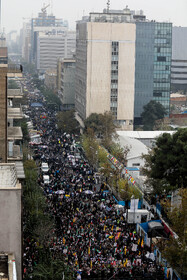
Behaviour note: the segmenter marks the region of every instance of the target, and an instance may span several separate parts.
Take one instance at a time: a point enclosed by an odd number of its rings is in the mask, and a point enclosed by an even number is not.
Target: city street
[[[61,134],[56,125],[56,114],[55,110],[47,109],[44,99],[33,93],[28,95],[30,104],[33,102],[42,102],[43,107],[28,107],[27,114],[32,122],[34,129],[42,133],[41,144],[32,146],[33,155],[37,156],[37,163],[39,167],[43,162],[48,164],[49,170],[45,173],[40,170],[38,178],[38,183],[46,197],[46,202],[47,212],[53,216],[54,220],[54,225],[53,236],[49,245],[54,258],[56,254],[61,255],[64,261],[76,274],[78,279],[164,279],[163,270],[156,264],[153,252],[148,252],[149,248],[144,245],[143,241],[136,232],[135,226],[127,224],[125,217],[126,208],[117,205],[112,193],[103,185],[96,187],[94,173],[93,169],[75,145],[77,139],[76,135]],[[24,242],[24,256],[23,265],[25,273],[32,273],[34,265],[37,259],[37,243],[26,239]],[[48,176],[48,181],[46,181],[44,176]],[[41,118],[44,114],[46,118]]]

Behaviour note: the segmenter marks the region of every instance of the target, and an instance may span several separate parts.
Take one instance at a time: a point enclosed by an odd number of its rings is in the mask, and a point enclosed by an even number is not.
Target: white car
[[[49,183],[49,176],[47,175],[43,175],[43,180],[44,184],[48,185]]]
[[[48,164],[43,162],[41,166],[41,169],[43,173],[47,173],[49,170]]]

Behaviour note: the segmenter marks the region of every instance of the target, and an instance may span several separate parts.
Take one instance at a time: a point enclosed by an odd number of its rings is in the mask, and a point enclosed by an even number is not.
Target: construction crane
[[[41,8],[41,10],[44,16],[45,12],[46,14],[46,9],[51,5],[49,4],[45,6],[45,3],[43,8]]]

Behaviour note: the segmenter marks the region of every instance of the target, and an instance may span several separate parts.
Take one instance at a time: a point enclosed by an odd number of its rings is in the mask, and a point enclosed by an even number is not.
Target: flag
[[[121,232],[118,232],[115,237],[115,240],[118,240],[121,234]]]
[[[110,240],[111,239],[115,236],[110,235],[112,236],[109,236]]]
[[[124,263],[124,267],[126,267],[128,262],[127,258]]]
[[[144,242],[142,237],[141,246],[142,248],[144,246]]]
[[[127,250],[125,245],[124,252],[125,256],[127,251]]]

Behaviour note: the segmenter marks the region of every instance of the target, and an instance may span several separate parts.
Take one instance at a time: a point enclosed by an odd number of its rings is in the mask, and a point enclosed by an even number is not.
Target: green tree
[[[143,111],[141,115],[143,125],[143,129],[146,130],[153,130],[154,125],[156,120],[163,119],[166,113],[165,109],[162,104],[153,100],[150,101],[150,102],[143,107]]]
[[[88,160],[90,164],[96,168],[98,168],[98,163],[99,165],[98,159],[99,149],[99,145],[95,137],[93,129],[89,128],[87,129],[87,133],[83,135],[81,140],[82,144],[86,157]]]
[[[138,198],[141,199],[142,197],[142,195],[139,190],[135,187],[130,185],[127,179],[123,179],[121,178],[118,183],[119,187],[119,190],[120,196],[123,200],[128,201],[130,200],[133,195],[134,198]]]
[[[70,133],[79,134],[79,130],[80,130],[79,124],[75,117],[75,114],[73,110],[68,111],[58,112],[57,117],[57,121],[58,129],[62,131],[63,132]]]
[[[94,134],[99,137],[101,136],[102,126],[103,125],[101,121],[101,114],[93,113],[84,121],[85,129],[85,131],[89,128],[93,130]]]
[[[152,184],[156,189],[159,193],[165,192],[167,193],[175,189],[186,188],[187,184],[187,128],[184,129],[180,129],[172,135],[165,133],[160,137],[156,140],[156,145],[150,153],[144,157],[146,161],[144,170],[144,174],[148,177],[148,183]]]
[[[49,255],[46,259],[44,263],[44,261],[39,262],[34,270],[34,271],[32,274],[32,279],[35,280],[62,280],[63,274],[64,272],[64,278],[68,280],[74,279],[72,270],[64,263],[64,261],[59,258],[58,259],[54,259],[50,253]]]
[[[119,159],[118,160],[121,164],[125,164],[126,162],[127,155],[130,150],[131,149],[127,146],[123,147],[121,147],[119,143],[111,143],[113,144],[109,147],[109,151],[115,158]]]
[[[113,139],[117,137],[116,131],[116,127],[114,123],[114,118],[111,112],[106,112],[103,114],[97,114],[95,113],[90,115],[85,121],[85,129],[89,128],[93,129],[95,135],[101,139],[101,144],[107,149],[111,146]]]
[[[161,239],[159,243],[158,241],[158,246],[161,250],[162,254],[167,260],[171,266],[179,272],[181,276],[181,279],[186,279],[187,273],[187,189],[180,189],[178,193],[181,198],[181,200],[180,204],[172,208],[172,205],[169,203],[165,204],[165,206],[167,210],[167,214],[171,224],[170,225],[175,232],[178,236],[177,238],[170,236],[169,240]]]

